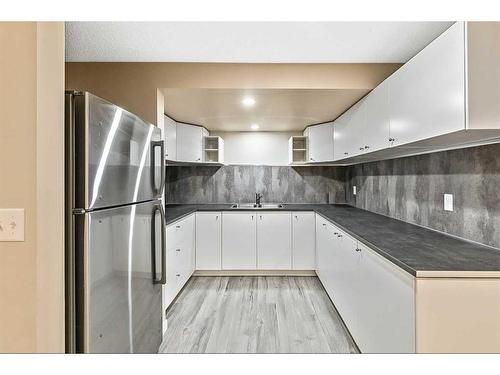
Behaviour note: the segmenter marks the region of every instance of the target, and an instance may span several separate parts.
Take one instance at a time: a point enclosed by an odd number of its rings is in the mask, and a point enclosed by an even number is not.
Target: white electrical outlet
[[[353,195],[356,195],[357,194],[357,190],[356,186],[353,186]]]
[[[453,211],[453,195],[451,194],[444,194],[444,210],[447,211]]]
[[[24,241],[24,209],[0,209],[0,241],[8,242],[9,241]]]

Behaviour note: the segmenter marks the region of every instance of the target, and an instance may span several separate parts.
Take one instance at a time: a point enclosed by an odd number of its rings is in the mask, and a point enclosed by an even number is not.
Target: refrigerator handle
[[[151,157],[152,163],[151,163],[153,171],[152,176],[152,180],[153,190],[159,195],[161,194],[164,188],[165,182],[165,168],[164,145],[164,140],[158,141],[152,141],[151,152]],[[156,190],[156,180],[155,182],[156,174],[156,164],[155,151],[156,147],[160,147],[161,151],[161,174],[160,187]]]
[[[152,276],[153,284],[166,284],[166,241],[165,235],[166,229],[165,220],[165,216],[163,208],[163,204],[161,202],[157,204],[153,210],[152,217],[151,244],[152,250]],[[159,210],[161,218],[161,271],[161,278],[159,279],[156,278],[156,215]]]

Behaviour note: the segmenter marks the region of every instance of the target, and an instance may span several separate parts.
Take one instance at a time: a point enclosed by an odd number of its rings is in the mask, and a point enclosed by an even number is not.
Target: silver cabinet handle
[[[348,155],[348,152],[344,152],[344,155]]]
[[[298,221],[298,216],[296,215],[295,216],[295,217]]]
[[[364,147],[360,147],[359,150],[364,150]]]
[[[260,215],[260,220],[262,220],[262,215]]]
[[[326,223],[321,224],[324,226],[326,226]]]
[[[181,275],[180,274],[176,274],[176,277],[180,277]]]
[[[309,159],[312,161],[314,161],[314,159],[312,158]]]
[[[340,234],[339,233],[337,237],[339,238],[344,237]]]
[[[369,146],[364,146],[365,149],[369,149]]]
[[[332,233],[335,235],[336,235],[340,234],[337,232]]]
[[[182,227],[180,225],[176,225],[177,230],[178,229]]]
[[[394,142],[395,140],[395,138],[389,138],[389,142]]]
[[[254,215],[252,215],[251,217],[252,221],[254,219]]]
[[[179,252],[182,250],[179,248],[174,251]]]
[[[219,216],[217,215],[216,215],[215,218],[217,221]]]
[[[354,249],[357,251],[355,252],[361,252],[361,249],[359,248]]]

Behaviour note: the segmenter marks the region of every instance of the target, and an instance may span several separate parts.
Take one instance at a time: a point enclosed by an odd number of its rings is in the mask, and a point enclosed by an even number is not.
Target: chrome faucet
[[[255,203],[256,207],[261,207],[261,202],[262,194],[258,193],[256,193],[255,196]]]

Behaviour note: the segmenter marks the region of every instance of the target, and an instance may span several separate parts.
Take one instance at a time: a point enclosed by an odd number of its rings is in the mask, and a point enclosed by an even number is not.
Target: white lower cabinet
[[[220,270],[222,267],[221,240],[222,228],[222,214],[219,212],[196,212],[196,270]]]
[[[315,270],[315,246],[315,212],[292,212],[292,269],[297,270]]]
[[[164,307],[167,308],[194,272],[195,266],[195,215],[191,215],[166,227],[167,244],[166,255],[167,274],[166,283],[163,289],[164,295]]]
[[[222,215],[223,220],[222,235],[222,269],[227,270],[253,270],[257,268],[256,239],[256,212],[224,212]]]
[[[414,278],[350,236],[320,216],[316,217],[317,265],[316,272],[362,353],[415,353],[415,335]]]
[[[257,269],[268,270],[288,270],[292,268],[292,243],[291,212],[262,212],[257,214]]]
[[[359,281],[356,285],[358,292],[358,299],[356,306],[358,312],[356,337],[359,341],[358,345],[362,352],[373,353],[411,353],[416,351],[415,340],[415,298],[414,287],[415,279],[404,271],[390,263],[372,250],[358,243],[359,261]]]
[[[316,272],[323,284],[325,289],[329,290],[329,278],[331,275],[329,268],[331,261],[330,259],[332,254],[330,250],[332,246],[331,225],[327,220],[316,214]]]

